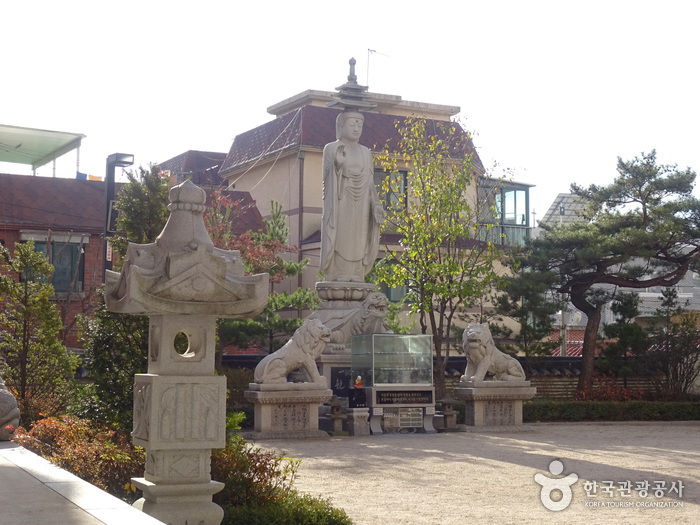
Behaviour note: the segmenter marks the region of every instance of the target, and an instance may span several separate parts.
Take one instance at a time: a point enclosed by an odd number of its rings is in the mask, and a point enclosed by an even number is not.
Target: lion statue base
[[[488,373],[493,374],[496,381],[525,381],[526,377],[522,367],[516,359],[502,352],[496,348],[491,332],[487,324],[473,324],[468,326],[463,335],[463,349],[467,359],[467,367],[459,382],[472,382],[483,381]]]
[[[290,340],[280,349],[262,359],[255,369],[254,374],[254,383],[265,384],[279,384],[288,382],[287,377],[293,370],[301,369],[306,375],[309,382],[326,385],[326,380],[319,373],[316,360],[323,352],[331,336],[331,330],[318,319],[307,319],[295,332]]]

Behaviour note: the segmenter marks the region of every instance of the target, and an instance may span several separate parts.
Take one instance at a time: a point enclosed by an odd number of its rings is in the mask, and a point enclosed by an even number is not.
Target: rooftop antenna
[[[389,55],[384,54],[372,49],[367,48],[368,53],[367,64],[366,83],[369,87],[369,73],[370,55],[373,54],[378,54],[387,57],[389,57]]]

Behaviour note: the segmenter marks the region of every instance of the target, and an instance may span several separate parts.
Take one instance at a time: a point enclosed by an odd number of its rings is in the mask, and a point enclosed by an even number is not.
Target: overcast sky
[[[659,162],[700,169],[700,3],[693,0],[572,0],[338,1],[262,1],[258,2],[127,0],[114,1],[14,1],[2,7],[2,80],[0,84],[0,123],[86,134],[80,153],[80,171],[103,177],[106,157],[113,152],[133,153],[141,166],[163,161],[190,149],[227,152],[236,135],[271,119],[265,108],[307,89],[332,90],[346,81],[349,57],[356,57],[358,81],[372,92],[400,95],[402,99],[458,106],[485,165],[497,176],[509,169],[515,180],[534,184],[531,207],[540,219],[558,192],[567,192],[571,182],[605,184],[613,180],[618,155],[627,160],[656,148]],[[77,156],[72,152],[57,162],[58,176],[74,177]],[[30,169],[17,164],[0,164],[2,172],[31,173]],[[52,176],[50,164],[39,170],[39,176]]]

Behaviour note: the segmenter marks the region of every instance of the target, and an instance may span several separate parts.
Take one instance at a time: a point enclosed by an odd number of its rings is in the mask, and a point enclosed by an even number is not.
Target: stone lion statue
[[[492,373],[497,381],[525,381],[525,374],[523,368],[516,359],[500,351],[496,347],[491,333],[487,324],[470,324],[464,332],[463,337],[463,349],[467,357],[467,366],[465,372],[460,381],[465,382],[483,381],[487,372]]]
[[[318,310],[311,315],[309,319],[318,319],[331,329],[331,344],[342,345],[350,343],[352,335],[387,333],[386,318],[388,307],[388,300],[385,295],[380,292],[370,292],[359,307],[344,309],[336,309]]]
[[[330,339],[331,330],[318,319],[307,319],[295,332],[290,340],[280,349],[262,359],[255,369],[254,378],[255,383],[286,383],[288,374],[293,371],[300,368],[305,372],[309,381],[315,383],[325,383],[325,379],[320,375],[315,361],[323,352]]]
[[[388,309],[388,299],[382,292],[371,292],[364,301],[361,308],[352,319],[351,328],[352,335],[365,334],[382,333],[386,333],[386,317]]]

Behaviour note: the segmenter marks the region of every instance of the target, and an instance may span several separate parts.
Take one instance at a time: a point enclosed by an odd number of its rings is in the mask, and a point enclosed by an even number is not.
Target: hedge
[[[562,401],[539,400],[523,403],[523,422],[589,421],[679,421],[700,420],[700,402],[685,401],[681,402],[637,401]]]

